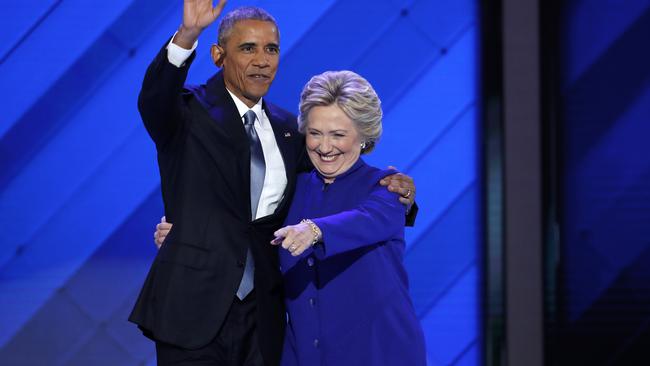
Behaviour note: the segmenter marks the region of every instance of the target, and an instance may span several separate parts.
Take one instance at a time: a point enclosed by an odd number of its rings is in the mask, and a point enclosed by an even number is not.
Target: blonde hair
[[[367,80],[352,71],[343,71],[328,71],[312,77],[302,90],[299,106],[300,113],[298,117],[299,131],[304,134],[308,123],[308,116],[311,109],[317,106],[328,106],[335,103],[354,123],[363,143],[361,151],[362,154],[372,152],[382,133],[382,121],[383,113],[381,107],[381,102],[375,91]]]

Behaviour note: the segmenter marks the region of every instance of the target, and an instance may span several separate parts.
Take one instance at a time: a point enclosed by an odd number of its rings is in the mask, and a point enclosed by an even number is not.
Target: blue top
[[[367,166],[360,158],[349,170],[337,177],[333,183],[327,185],[316,171],[299,175],[293,201],[285,224],[292,225],[306,218],[312,219],[323,233],[323,241],[296,258],[287,251],[280,248],[280,263],[285,282],[285,293],[289,322],[285,339],[282,362],[283,366],[348,365],[426,365],[423,334],[409,295],[407,274],[403,265],[405,208],[399,201],[398,195],[379,185],[378,180],[395,172]]]

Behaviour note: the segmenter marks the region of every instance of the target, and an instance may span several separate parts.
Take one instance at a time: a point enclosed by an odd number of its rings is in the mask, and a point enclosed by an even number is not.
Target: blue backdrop
[[[650,48],[646,47],[650,34],[650,0],[640,0],[620,2],[606,0],[572,0],[564,3],[561,26],[562,76],[562,172],[563,210],[561,223],[562,231],[562,264],[560,300],[563,312],[564,344],[571,349],[571,353],[558,353],[558,360],[566,359],[566,365],[587,364],[648,364],[650,357],[647,347],[650,340],[650,190],[650,164],[648,142],[650,135]],[[642,354],[646,357],[643,361],[637,358]]]
[[[0,167],[0,359],[3,365],[154,365],[154,347],[126,319],[155,252],[152,237],[153,227],[163,213],[154,146],[145,133],[136,109],[137,93],[147,64],[181,22],[181,0],[1,0],[0,20],[8,31],[0,45]],[[301,87],[312,75],[330,69],[351,69],[363,75],[374,85],[383,101],[385,134],[369,161],[378,166],[394,165],[416,178],[420,211],[416,227],[407,231],[408,250],[405,259],[416,309],[426,333],[429,365],[475,365],[479,363],[479,203],[477,121],[477,6],[475,0],[434,1],[414,0],[231,1],[228,8],[246,4],[263,6],[277,17],[281,32],[282,62],[269,99],[295,112]],[[217,36],[214,25],[203,34],[188,82],[201,83],[215,71],[206,49]]]

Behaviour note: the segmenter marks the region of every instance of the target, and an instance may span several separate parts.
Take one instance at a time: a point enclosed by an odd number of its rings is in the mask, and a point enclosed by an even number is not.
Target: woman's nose
[[[324,138],[321,142],[319,147],[321,151],[321,152],[326,153],[330,152],[332,148],[332,146],[328,138]]]

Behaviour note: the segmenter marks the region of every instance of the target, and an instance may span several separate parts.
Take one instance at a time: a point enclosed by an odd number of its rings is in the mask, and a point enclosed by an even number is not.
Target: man
[[[276,248],[268,244],[274,232],[283,222],[294,188],[296,174],[308,168],[304,154],[304,144],[293,115],[263,100],[275,76],[279,60],[279,34],[274,18],[260,8],[239,8],[227,14],[220,24],[218,44],[211,47],[213,62],[223,69],[202,86],[183,88],[200,33],[219,16],[225,4],[222,0],[214,8],[211,0],[184,0],[183,24],[169,43],[165,45],[148,68],[139,97],[138,106],[147,131],[156,144],[166,216],[174,225],[154,261],[129,320],[138,325],[155,342],[159,365],[275,365],[279,363],[285,322],[282,288]],[[409,198],[414,190],[411,179],[398,176],[392,189]]]

